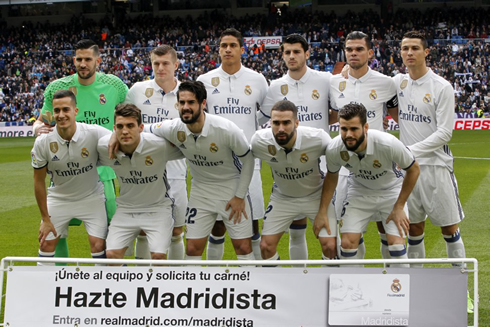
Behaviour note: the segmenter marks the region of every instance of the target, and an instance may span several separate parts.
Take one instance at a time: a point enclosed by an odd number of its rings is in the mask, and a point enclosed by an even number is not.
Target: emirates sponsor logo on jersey
[[[405,79],[401,82],[400,87],[402,90],[405,89],[408,84],[408,80],[406,79]]]
[[[251,85],[246,85],[245,88],[244,93],[248,96],[250,96],[252,94],[252,90],[250,86]]]
[[[69,87],[68,90],[72,92],[76,97],[77,93],[77,87],[73,86]]]
[[[339,91],[342,92],[345,90],[346,86],[346,81],[341,81],[339,84]]]
[[[220,84],[220,80],[219,77],[213,77],[211,80],[211,84],[215,87],[216,87]]]
[[[145,159],[145,164],[146,166],[150,166],[153,165],[153,160],[151,156],[147,156]]]
[[[320,98],[320,94],[319,94],[318,90],[314,90],[313,89],[312,94],[311,96],[313,100],[318,100]]]
[[[107,100],[104,94],[100,94],[99,97],[99,102],[102,106],[103,105],[107,103]]]
[[[342,160],[347,162],[348,160],[349,162],[350,157],[348,151],[341,151],[340,154],[340,156]]]
[[[281,86],[281,94],[285,96],[288,94],[288,85],[286,84],[282,85]]]
[[[371,94],[370,92],[369,97],[371,100],[375,100],[377,99],[377,95],[376,90],[371,90]]]
[[[300,157],[300,162],[303,163],[307,163],[309,160],[309,158],[306,153],[302,153]]]
[[[59,146],[57,142],[51,142],[49,146],[50,147],[50,151],[53,153],[57,153],[57,152],[59,148]]]
[[[210,152],[214,153],[218,152],[219,148],[218,147],[215,143],[211,143],[210,146]]]
[[[275,146],[273,145],[268,145],[268,152],[273,156],[275,156],[277,152],[277,150]]]
[[[373,167],[378,169],[382,167],[382,165],[378,160],[374,160],[373,163]]]
[[[147,88],[145,91],[145,95],[148,99],[149,98],[152,96],[153,96],[154,92],[154,89],[152,88]]]
[[[423,99],[423,102],[427,104],[429,104],[431,101],[431,96],[430,94],[426,94]]]
[[[391,284],[391,289],[393,293],[399,293],[401,291],[402,287],[400,283],[400,280],[395,278],[393,281],[392,286]]]
[[[177,134],[177,138],[181,143],[185,142],[186,138],[186,135],[184,131],[178,131]]]
[[[89,150],[88,152],[87,148],[82,148],[81,152],[81,156],[82,158],[86,158],[89,157]]]

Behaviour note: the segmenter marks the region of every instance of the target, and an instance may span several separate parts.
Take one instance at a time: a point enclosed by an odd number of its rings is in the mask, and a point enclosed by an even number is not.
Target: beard
[[[181,111],[180,117],[183,123],[188,124],[192,124],[196,122],[199,118],[201,114],[201,107],[199,107],[199,109],[195,112],[193,114],[192,110],[186,109]],[[190,113],[193,115],[189,118],[184,118],[182,115],[186,113]]]
[[[364,142],[365,138],[364,130],[363,128],[363,133],[361,137],[358,139],[354,145],[350,146],[347,144],[346,139],[342,138],[342,140],[347,149],[348,150],[354,152],[357,150],[360,145]]]
[[[87,70],[89,71],[86,70],[82,72],[78,72],[78,77],[82,79],[90,79],[95,73],[95,68],[92,72],[92,70]]]
[[[275,134],[274,137],[278,145],[283,146],[285,145],[294,137],[295,133],[296,130],[294,130],[289,134],[283,132]],[[285,138],[280,138],[282,139],[277,138],[280,136],[285,136]]]

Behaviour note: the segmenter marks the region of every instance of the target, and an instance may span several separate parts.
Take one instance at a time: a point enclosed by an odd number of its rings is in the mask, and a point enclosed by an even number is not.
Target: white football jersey
[[[276,143],[271,128],[260,130],[256,132],[252,139],[252,152],[254,156],[268,163],[271,168],[274,180],[273,191],[286,196],[298,198],[305,197],[321,190],[322,189],[324,173],[320,169],[320,157],[324,155],[328,144],[331,140],[330,136],[323,130],[304,126],[300,126],[296,129],[297,133],[297,138],[291,152],[286,153],[285,149]]]
[[[242,65],[239,71],[232,75],[230,75],[223,70],[221,66],[205,74],[199,76],[197,80],[202,82],[205,86],[207,91],[207,107],[208,113],[226,118],[233,122],[243,130],[249,142],[258,127],[257,111],[259,110],[267,92],[268,86],[267,82],[263,75],[245,67]]]
[[[351,171],[351,177],[349,181],[348,196],[381,196],[395,192],[399,192],[403,181],[403,174],[398,167],[407,170],[415,161],[414,156],[401,141],[391,134],[374,130],[368,130],[366,153],[364,157],[360,157],[357,153],[347,150],[340,136],[335,137],[329,145],[326,152],[327,164],[329,172],[338,172],[342,166]]]
[[[144,124],[151,124],[160,122],[164,120],[173,119],[180,119],[177,103],[177,93],[180,82],[175,79],[177,83],[175,88],[171,92],[165,93],[159,85],[153,79],[135,83],[132,87],[131,87],[126,96],[125,103],[130,103],[136,105],[142,112],[142,120]],[[186,175],[187,167],[184,159],[182,160],[176,160],[172,161],[167,164],[167,175],[168,179],[186,179]]]
[[[56,128],[51,132],[47,134],[43,134],[36,138],[31,154],[31,163],[34,168],[42,168],[47,166],[47,172],[50,176],[51,180],[51,184],[48,188],[48,199],[53,199],[67,201],[77,201],[102,190],[103,193],[103,185],[99,180],[99,176],[96,168],[99,157],[97,150],[97,145],[99,138],[112,133],[108,129],[95,125],[76,122],[76,131],[71,140],[67,141],[61,138]],[[103,155],[108,156],[107,150]]]
[[[100,160],[103,165],[109,166],[115,171],[120,187],[120,196],[116,198],[119,210],[130,213],[153,212],[158,212],[161,207],[169,206],[173,203],[167,195],[168,187],[167,177],[165,172],[167,161],[183,158],[182,152],[164,139],[148,133],[140,133],[141,138],[139,144],[130,157],[119,151],[116,159],[109,159],[107,155],[108,151],[109,135],[100,139],[98,146],[98,151],[100,155]]]
[[[411,149],[420,165],[435,165],[444,166],[453,171],[453,157],[447,143],[451,140],[454,123],[454,110],[455,104],[453,88],[448,81],[429,70],[424,76],[416,80],[412,80],[408,74],[398,74],[394,78],[398,93],[399,111],[400,140]]]
[[[267,96],[262,105],[262,110],[265,115],[270,118],[272,108],[276,102],[283,100],[288,100],[294,103],[298,109],[298,118],[301,126],[308,126],[322,129],[329,133],[329,95],[331,74],[328,72],[321,72],[313,70],[307,67],[307,71],[300,80],[294,80],[287,74],[280,78],[271,82]]]

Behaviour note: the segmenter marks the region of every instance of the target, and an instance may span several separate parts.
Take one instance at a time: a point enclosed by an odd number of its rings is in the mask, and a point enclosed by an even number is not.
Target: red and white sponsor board
[[[253,47],[255,45],[259,46],[263,44],[264,44],[267,49],[275,49],[279,48],[282,42],[282,36],[256,36],[252,37],[244,37],[244,44],[249,48]]]
[[[454,128],[454,130],[489,130],[490,128],[490,119],[481,119],[475,118],[477,119],[455,119]]]

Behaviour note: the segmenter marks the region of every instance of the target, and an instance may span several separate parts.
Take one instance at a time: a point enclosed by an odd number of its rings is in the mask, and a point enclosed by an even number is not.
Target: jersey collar
[[[361,82],[359,83],[364,83],[369,79],[372,74],[372,72],[371,68],[368,67],[368,69],[367,73],[362,76],[362,77],[358,79],[353,77],[349,74],[348,77],[349,81],[355,85],[356,83]]]
[[[160,93],[164,90],[156,83],[155,79],[152,79],[151,81],[151,85],[153,88],[154,89]],[[174,89],[172,91],[168,92],[168,94],[172,94],[176,95],[178,91],[178,89],[180,85],[180,81],[175,78],[174,76],[174,81],[176,81],[176,85]],[[165,94],[167,94],[166,92]]]
[[[144,141],[146,132],[145,134],[144,132],[140,133],[140,141],[137,147],[133,153],[133,155],[137,153],[141,153],[143,149],[145,141]],[[119,159],[121,159],[127,155],[120,150],[119,149],[115,156]]]
[[[432,76],[434,74],[432,70],[429,68],[425,75],[424,75],[416,80],[412,80],[409,75],[408,75],[411,82],[414,84],[419,86],[428,81]]]
[[[290,77],[289,72],[286,75],[286,79],[288,83],[288,84],[293,85],[297,83],[306,84],[312,74],[312,69],[308,67],[305,73],[300,80],[296,80]]]
[[[220,74],[225,78],[233,78],[238,79],[244,73],[244,69],[243,65],[240,64],[240,68],[235,74],[231,75],[227,73],[223,70],[221,64],[218,69]]]
[[[293,146],[292,150],[296,150],[301,148],[301,143],[303,132],[301,128],[299,126],[296,130],[296,140],[294,145]],[[280,150],[285,151],[285,150],[282,146],[278,145],[271,130],[270,129],[271,140],[273,144],[279,152]]]

